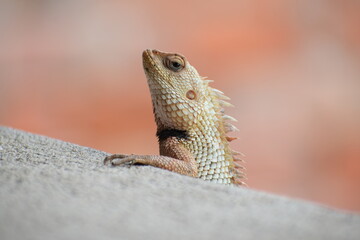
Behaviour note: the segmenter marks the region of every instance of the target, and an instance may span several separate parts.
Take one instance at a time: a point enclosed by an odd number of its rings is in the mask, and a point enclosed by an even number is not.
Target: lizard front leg
[[[104,164],[110,161],[113,166],[140,164],[148,165],[164,169],[175,172],[181,174],[193,177],[197,177],[197,165],[195,160],[191,153],[179,142],[177,138],[173,137],[169,137],[168,139],[164,140],[159,143],[160,147],[160,155],[134,155],[116,154],[108,156],[104,160]]]
[[[132,165],[137,163],[140,164],[148,165],[160,168],[179,173],[180,174],[196,177],[197,174],[196,167],[195,170],[191,163],[185,162],[181,160],[165,156],[157,155],[129,155],[116,154],[106,157],[103,163],[111,162],[112,166],[128,165]]]

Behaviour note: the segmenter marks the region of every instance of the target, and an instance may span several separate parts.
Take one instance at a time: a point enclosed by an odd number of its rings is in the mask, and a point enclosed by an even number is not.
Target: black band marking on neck
[[[170,137],[175,137],[179,139],[187,139],[189,136],[187,132],[188,131],[183,130],[173,129],[164,129],[162,130],[157,132],[156,134],[158,138],[159,141],[161,141],[165,140]]]

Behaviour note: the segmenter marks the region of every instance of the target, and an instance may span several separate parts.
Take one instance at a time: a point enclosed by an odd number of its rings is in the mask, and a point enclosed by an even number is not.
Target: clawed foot
[[[104,164],[106,165],[109,161],[113,167],[114,166],[125,165],[130,167],[132,165],[136,162],[136,156],[132,154],[131,155],[119,154],[115,154],[108,156],[104,159]]]

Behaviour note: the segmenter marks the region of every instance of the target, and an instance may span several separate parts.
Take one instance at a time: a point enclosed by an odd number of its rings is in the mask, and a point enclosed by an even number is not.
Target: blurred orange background
[[[248,179],[248,185],[252,188],[318,202],[342,209],[360,211],[360,5],[360,1],[290,1],[286,0],[206,1],[87,1],[83,0],[61,1],[4,1],[0,5],[0,124],[68,141],[113,153],[158,154],[158,149],[149,91],[142,68],[141,54],[144,49],[151,48],[184,54],[202,75],[216,81],[211,85],[223,91],[231,98],[235,108],[228,109],[228,114],[238,119],[239,139],[232,144],[233,148],[246,154]]]

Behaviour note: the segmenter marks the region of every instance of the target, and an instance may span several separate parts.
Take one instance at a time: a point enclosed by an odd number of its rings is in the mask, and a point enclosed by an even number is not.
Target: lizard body
[[[242,160],[237,157],[241,154],[230,149],[229,142],[237,138],[228,137],[226,133],[236,130],[234,126],[228,123],[227,120],[237,120],[224,114],[223,107],[232,105],[224,100],[230,100],[220,91],[212,88],[208,85],[211,80],[206,80],[199,75],[195,68],[191,66],[183,55],[172,53],[166,53],[155,50],[144,50],[143,55],[143,65],[150,89],[159,143],[160,155],[133,155],[115,154],[105,158],[104,163],[110,162],[114,165],[142,164],[155,166],[182,174],[224,184],[236,184],[243,185],[245,176],[243,172],[243,168],[238,162]]]

